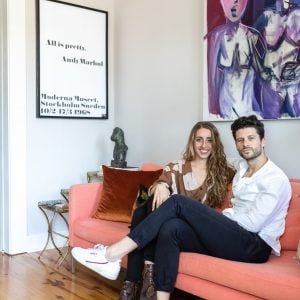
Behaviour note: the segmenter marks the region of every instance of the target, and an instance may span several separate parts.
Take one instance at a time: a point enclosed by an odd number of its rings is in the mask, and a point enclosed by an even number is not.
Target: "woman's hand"
[[[162,203],[168,199],[170,195],[170,191],[167,184],[163,182],[162,182],[158,184],[157,184],[155,188],[153,200],[152,205],[152,211],[158,208]]]

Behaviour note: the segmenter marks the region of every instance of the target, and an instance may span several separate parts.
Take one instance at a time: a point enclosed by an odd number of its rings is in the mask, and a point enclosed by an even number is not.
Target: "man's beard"
[[[263,148],[258,148],[260,149],[253,150],[251,155],[245,154],[244,155],[243,150],[239,151],[240,156],[246,160],[247,161],[253,160],[260,156],[262,154],[263,150]]]

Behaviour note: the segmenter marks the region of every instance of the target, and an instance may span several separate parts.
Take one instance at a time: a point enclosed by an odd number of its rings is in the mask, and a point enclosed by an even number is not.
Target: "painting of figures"
[[[270,0],[208,0],[206,4],[206,24],[207,32],[205,36],[206,47],[204,60],[207,60],[207,98],[207,102],[204,106],[204,118],[211,120],[232,120],[243,115],[255,114],[262,119],[300,119],[300,1]]]

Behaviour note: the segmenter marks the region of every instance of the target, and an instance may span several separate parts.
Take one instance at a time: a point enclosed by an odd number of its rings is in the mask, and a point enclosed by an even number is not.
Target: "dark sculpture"
[[[126,155],[128,148],[126,144],[125,143],[124,133],[122,129],[118,127],[115,127],[112,134],[111,139],[111,140],[115,142],[114,150],[113,151],[113,160],[111,161],[111,165],[112,167],[125,168],[127,167],[126,156]]]

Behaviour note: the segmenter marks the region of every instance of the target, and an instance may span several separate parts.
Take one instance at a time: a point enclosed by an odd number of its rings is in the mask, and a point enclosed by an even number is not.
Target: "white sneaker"
[[[107,246],[101,245],[96,245],[95,248],[86,249],[78,247],[74,247],[71,252],[74,259],[88,268],[94,271],[104,277],[111,280],[116,280],[119,274],[121,267],[121,259],[113,262],[108,261],[105,257]]]

